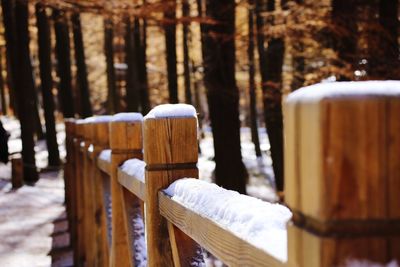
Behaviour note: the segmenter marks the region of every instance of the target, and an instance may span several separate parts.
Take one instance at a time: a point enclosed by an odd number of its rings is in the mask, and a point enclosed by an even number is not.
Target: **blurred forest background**
[[[61,162],[57,144],[55,126],[65,118],[84,118],[94,115],[136,111],[145,114],[154,106],[163,103],[187,103],[195,106],[199,114],[199,129],[211,126],[213,135],[216,167],[215,176],[216,184],[244,193],[247,173],[242,161],[240,142],[240,127],[250,127],[256,155],[261,156],[258,128],[266,128],[270,143],[270,149],[277,191],[283,191],[283,130],[282,102],[289,93],[303,86],[315,83],[350,80],[400,79],[398,33],[399,0],[296,0],[128,0],[45,0],[41,1],[1,0],[0,53],[0,82],[1,114],[18,118],[21,123],[22,155],[24,163],[24,180],[33,184],[38,178],[35,162],[34,145],[37,140],[46,138],[50,166],[59,166]]]

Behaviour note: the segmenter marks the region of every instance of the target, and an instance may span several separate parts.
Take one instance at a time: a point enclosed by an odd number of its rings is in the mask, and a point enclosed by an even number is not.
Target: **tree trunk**
[[[127,112],[139,112],[139,95],[138,72],[137,68],[138,64],[138,60],[136,50],[137,49],[136,44],[137,44],[134,39],[135,35],[134,31],[131,26],[131,21],[129,17],[125,18],[126,28],[125,44],[126,58],[126,63],[128,67],[126,73],[126,92]],[[139,41],[140,44],[140,38]]]
[[[257,116],[256,92],[255,77],[255,70],[254,47],[254,4],[252,0],[250,0],[249,3],[248,15],[249,35],[248,51],[249,71],[249,84],[250,106],[250,113],[251,131],[251,135],[255,148],[255,152],[257,157],[261,157],[261,153],[259,137],[258,131]]]
[[[67,21],[65,15],[62,11],[57,9],[53,9],[54,29],[55,29],[56,45],[57,70],[60,81],[59,86],[58,97],[64,117],[65,118],[74,118],[74,110],[72,88],[71,81],[72,77],[71,72],[70,47],[69,29]]]
[[[165,35],[166,50],[167,72],[168,81],[169,99],[170,103],[179,103],[178,96],[177,71],[176,41],[176,0],[171,0],[166,3],[167,7],[164,13],[165,27],[164,25]]]
[[[15,19],[13,11],[15,6],[15,0],[1,0],[2,10],[4,29],[4,36],[6,43],[6,50],[7,72],[7,80],[10,99],[10,108],[17,112],[17,106],[15,96],[15,81],[12,73],[17,73],[16,67],[14,63],[16,59],[15,38]]]
[[[138,62],[138,68],[140,87],[140,99],[142,110],[141,110],[143,114],[147,114],[151,109],[150,105],[148,84],[147,65],[146,67],[147,59],[146,51],[147,47],[147,22],[145,18],[143,18],[141,26],[141,36],[140,45],[138,49],[137,49],[140,54],[140,59]],[[139,20],[135,18],[135,30],[139,28]],[[143,1],[143,4],[146,4],[146,1]]]
[[[182,16],[187,19],[183,22],[183,59],[184,75],[185,97],[185,102],[188,104],[192,104],[191,80],[190,73],[190,68],[189,47],[188,45],[189,41],[189,37],[190,33],[189,28],[190,23],[189,19],[190,13],[190,6],[188,0],[182,0]]]
[[[283,122],[281,98],[282,96],[281,88],[282,82],[282,70],[284,54],[284,44],[282,39],[278,38],[272,38],[268,43],[268,48],[264,47],[265,39],[262,29],[264,25],[261,13],[264,9],[265,4],[264,0],[257,0],[256,3],[257,15],[256,19],[257,31],[257,45],[259,56],[259,61],[262,85],[265,122],[271,149],[270,147],[273,168],[275,177],[276,187],[278,191],[283,191],[284,184],[283,161]],[[275,4],[274,0],[267,0],[267,11],[271,11],[275,10]]]
[[[118,107],[119,107],[118,103],[119,101],[117,93],[116,82],[115,72],[114,67],[114,60],[113,39],[114,35],[113,30],[113,22],[109,19],[104,19],[104,29],[105,31],[104,36],[105,40],[104,41],[104,45],[106,61],[107,83],[108,87],[108,93],[107,100],[108,112],[112,114],[118,112]]]
[[[85,61],[85,56],[83,40],[81,25],[80,17],[80,13],[74,13],[71,17],[75,54],[75,58],[77,69],[77,83],[79,90],[81,108],[80,106],[81,117],[85,118],[92,116],[92,109],[90,101],[90,94],[87,75],[87,69]]]
[[[51,73],[51,38],[50,29],[46,12],[45,6],[38,3],[36,6],[36,15],[38,34],[38,48],[40,67],[41,88],[43,101],[46,131],[46,141],[48,152],[48,164],[52,166],[60,166],[60,159],[56,134],[56,129],[54,113],[55,109],[53,96],[52,92],[53,84]]]
[[[333,27],[339,30],[339,34],[334,34],[334,41],[333,46],[338,55],[338,67],[351,70],[345,75],[338,75],[337,80],[341,81],[352,80],[354,71],[356,69],[357,61],[356,55],[357,49],[357,40],[356,38],[357,30],[356,7],[355,0],[332,0],[332,19]]]
[[[399,6],[398,0],[380,0],[379,5],[379,23],[383,30],[380,35],[379,45],[381,50],[383,54],[381,58],[381,70],[378,74],[381,78],[386,79],[400,80],[400,71],[398,35],[398,4]],[[386,66],[383,69],[382,66]]]
[[[1,106],[1,111],[3,115],[7,115],[7,104],[5,90],[4,85],[4,81],[2,73],[3,66],[2,65],[2,56],[0,52],[0,88]]]
[[[15,1],[15,24],[16,36],[15,41],[16,57],[15,66],[17,66],[18,72],[13,72],[13,77],[19,77],[14,80],[18,105],[18,111],[21,128],[22,150],[22,155],[24,166],[24,180],[29,184],[34,184],[39,178],[36,168],[35,159],[34,142],[35,118],[33,117],[36,109],[33,96],[34,92],[34,83],[32,73],[32,68],[30,60],[28,23],[28,7],[27,2],[21,1]]]
[[[235,0],[206,0],[206,11],[208,17],[219,23],[207,26],[203,41],[204,51],[203,58],[205,70],[204,75],[204,80],[207,92],[210,116],[214,142],[215,159],[216,165],[215,171],[216,177],[216,183],[222,187],[244,193],[246,192],[246,170],[242,161],[240,142],[240,126],[238,106],[239,102],[239,94],[235,79]]]

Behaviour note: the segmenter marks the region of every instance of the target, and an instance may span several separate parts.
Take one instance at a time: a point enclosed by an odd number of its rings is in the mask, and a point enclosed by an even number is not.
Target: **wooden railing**
[[[178,201],[163,191],[173,182],[184,177],[197,178],[197,117],[156,116],[143,120],[136,114],[66,121],[67,141],[67,163],[65,169],[66,195],[68,215],[71,227],[75,266],[144,266],[147,261],[147,266],[188,266],[202,261],[201,246],[230,266],[345,266],[355,261],[387,263],[392,260],[400,261],[400,124],[400,99],[397,95],[384,94],[327,96],[306,100],[301,97],[291,97],[285,106],[286,170],[286,183],[285,192],[286,202],[294,214],[287,226],[287,260],[279,258],[240,236],[221,224]],[[267,235],[264,242],[269,242]]]

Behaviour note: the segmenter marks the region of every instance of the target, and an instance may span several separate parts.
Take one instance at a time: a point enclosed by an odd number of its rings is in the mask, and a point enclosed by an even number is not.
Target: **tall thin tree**
[[[258,48],[260,70],[262,85],[265,122],[271,149],[272,164],[274,172],[277,191],[283,191],[284,182],[283,177],[283,122],[281,98],[282,72],[284,52],[284,43],[282,38],[271,38],[267,42],[263,30],[264,24],[262,12],[267,11],[271,12],[275,10],[275,0],[256,0],[257,49]],[[267,47],[264,46],[267,43]]]
[[[3,68],[2,53],[1,53],[2,51],[0,49],[0,89],[1,107],[1,111],[3,115],[7,115],[7,105],[4,80],[3,77],[2,73]]]
[[[164,24],[166,51],[167,73],[168,80],[169,100],[170,103],[179,103],[178,96],[177,69],[176,39],[176,0],[170,0],[165,3],[166,7],[164,13]]]
[[[184,18],[182,29],[183,55],[184,78],[185,96],[185,102],[189,104],[192,104],[191,80],[190,62],[189,51],[190,26],[190,22],[189,18],[190,14],[190,6],[188,0],[182,0],[182,15]]]
[[[379,23],[383,30],[381,34],[379,45],[383,52],[381,66],[381,72],[383,71],[386,73],[378,73],[379,76],[385,79],[400,79],[400,68],[399,53],[398,32],[399,18],[398,20],[399,0],[379,0]],[[382,68],[382,65],[387,66],[391,69],[388,70],[387,67]]]
[[[54,114],[55,108],[53,96],[52,92],[53,84],[51,73],[51,37],[49,24],[45,6],[39,3],[37,3],[35,7],[38,33],[38,47],[41,87],[43,102],[46,131],[46,142],[48,150],[48,161],[49,165],[56,166],[60,166],[60,158],[57,141],[55,119]]]
[[[15,19],[14,12],[15,0],[1,0],[2,9],[2,13],[4,28],[4,36],[6,43],[6,50],[7,72],[7,83],[9,92],[10,100],[10,108],[17,112],[17,106],[15,96],[15,84],[13,75],[17,70],[14,68],[18,67],[14,64],[16,56],[15,35]]]
[[[127,111],[134,112],[139,112],[139,92],[138,71],[137,66],[138,68],[138,60],[136,50],[137,52],[137,43],[134,39],[135,35],[134,31],[132,28],[132,24],[129,15],[125,20],[126,27],[125,36],[125,53],[127,66],[126,77],[126,93]],[[140,38],[139,43],[140,45]]]
[[[254,0],[249,0],[248,17],[248,29],[249,33],[248,40],[248,51],[249,75],[249,79],[250,113],[251,135],[255,148],[255,152],[257,157],[261,157],[261,153],[259,137],[258,131],[257,114],[256,92],[255,75],[255,60],[254,51],[255,47],[254,42],[254,33],[255,29],[254,20],[255,13],[254,8]]]
[[[238,104],[239,106],[239,94],[235,78],[235,0],[206,0],[206,14],[210,18],[217,22],[206,27],[202,45],[204,50],[203,58],[205,70],[204,75],[204,80],[207,91],[208,102],[213,136],[214,140],[214,145],[216,168],[215,167],[216,183],[226,188],[238,191],[242,193],[246,193],[246,177],[247,173],[242,160],[240,142],[240,126]]]
[[[17,72],[13,73],[15,78],[15,87],[18,104],[18,111],[21,128],[22,150],[22,154],[24,166],[24,180],[29,184],[35,183],[39,178],[36,168],[34,145],[35,145],[34,138],[35,121],[34,117],[36,108],[33,96],[35,90],[30,59],[28,21],[28,4],[24,1],[15,1],[15,48],[16,52],[15,63],[18,68],[18,77]]]
[[[70,42],[68,21],[66,18],[66,14],[61,10],[54,8],[53,13],[54,25],[56,41],[56,48],[57,70],[58,75],[60,80],[59,85],[58,95],[61,106],[62,111],[65,118],[70,118],[74,117],[74,105],[71,81],[72,77],[71,70],[70,47]]]
[[[85,118],[92,116],[92,109],[90,101],[90,91],[89,89],[87,69],[85,61],[85,53],[82,32],[81,22],[79,13],[73,13],[71,16],[72,28],[73,32],[74,50],[75,59],[77,68],[77,83],[79,91],[80,98],[80,109],[79,109],[81,117]]]
[[[119,101],[117,92],[115,72],[114,65],[114,53],[113,44],[114,34],[113,23],[111,19],[107,18],[104,21],[104,48],[106,60],[107,85],[108,89],[107,103],[108,113],[114,113],[118,112],[119,106]]]
[[[332,0],[332,12],[331,14],[333,27],[337,33],[332,36],[334,36],[333,47],[337,53],[338,57],[338,67],[347,70],[347,74],[340,74],[336,79],[340,81],[349,80],[353,80],[353,73],[356,68],[357,62],[357,40],[356,36],[357,32],[357,20],[356,16],[357,14],[356,9],[357,5],[355,0]]]
[[[137,50],[139,54],[138,59],[139,57],[138,64],[138,68],[140,87],[140,100],[142,109],[141,110],[144,115],[150,111],[150,102],[149,95],[148,80],[147,65],[146,67],[147,59],[147,21],[146,17],[143,17],[141,25],[138,18],[135,18],[135,31],[140,30],[140,45],[137,46],[139,47]],[[143,5],[147,4],[146,0],[143,0]]]

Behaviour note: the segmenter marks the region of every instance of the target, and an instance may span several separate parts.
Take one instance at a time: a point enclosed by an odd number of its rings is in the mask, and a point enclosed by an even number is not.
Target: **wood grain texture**
[[[146,201],[146,195],[145,184],[141,181],[136,178],[137,177],[131,176],[129,175],[119,168],[118,171],[118,180],[121,185],[126,189],[143,201]]]
[[[159,199],[160,213],[172,223],[189,236],[199,243],[203,247],[221,260],[229,266],[285,266],[285,264],[266,252],[253,246],[244,240],[238,237],[231,232],[223,228],[211,220],[203,217],[173,200],[162,192],[159,192]]]
[[[96,259],[95,266],[103,267],[110,266],[110,257],[111,241],[109,237],[111,225],[108,221],[109,221],[107,210],[109,208],[109,204],[107,200],[109,196],[109,186],[110,178],[108,174],[97,167],[95,167],[93,172],[94,186],[94,198],[95,226],[96,252]],[[98,167],[98,157],[102,150],[109,149],[109,122],[102,122],[93,124],[94,129],[92,133],[93,147],[93,164]],[[104,169],[107,169],[109,174],[110,165]]]
[[[301,215],[302,219],[322,228],[308,229],[314,233],[322,229],[339,229],[335,235],[339,236],[350,227],[359,231],[357,236],[347,234],[347,238],[320,237],[298,228],[289,229],[289,262],[291,266],[342,266],[349,257],[358,257],[362,259],[384,263],[398,256],[399,239],[390,239],[387,234],[391,229],[384,226],[371,237],[370,225],[379,230],[379,225],[389,225],[400,217],[400,123],[398,117],[400,113],[400,97],[371,96],[347,97],[337,96],[316,101],[311,99],[292,101],[285,105],[285,168],[286,172],[285,191],[286,202],[290,208]]]
[[[344,238],[326,237],[319,237],[295,226],[289,224],[288,229],[289,242],[288,246],[289,250],[289,254],[288,266],[292,267],[296,266],[313,267],[340,266],[348,266],[349,261],[354,260],[363,261],[367,260],[370,262],[380,263],[385,264],[393,260],[399,260],[398,247],[396,253],[390,252],[391,247],[388,243],[394,238],[386,237],[359,237],[355,238],[351,237]]]
[[[144,140],[144,160],[147,165],[156,164],[192,163],[193,162],[197,162],[198,157],[197,144],[197,120],[194,118],[177,118],[173,119],[149,119],[144,122],[144,135],[148,140]]]
[[[177,267],[192,266],[197,264],[204,263],[202,252],[202,248],[197,243],[193,241],[193,239],[183,232],[171,222],[168,222],[168,229],[172,251],[173,256],[174,266]]]
[[[75,188],[76,192],[75,193],[76,215],[76,243],[74,252],[74,265],[79,266],[83,265],[85,261],[84,241],[84,237],[83,220],[84,213],[83,206],[84,208],[83,187],[83,155],[81,151],[80,152],[80,147],[82,139],[77,132],[77,136],[74,142],[75,158],[76,162],[75,167],[75,176],[76,184]]]
[[[173,258],[168,231],[167,221],[165,219],[160,213],[159,209],[158,192],[163,189],[176,180],[181,178],[188,177],[198,178],[198,172],[197,168],[192,170],[179,170],[146,172],[146,210],[145,219],[147,235],[148,259],[148,266],[173,266]]]
[[[93,144],[93,124],[87,122],[84,126],[84,132],[83,136],[85,144],[86,151],[83,151],[84,165],[83,185],[84,201],[84,226],[85,240],[86,262],[86,266],[95,266],[96,258],[97,245],[95,232],[96,223],[94,201],[95,203],[94,180],[94,165],[92,160],[89,156],[88,150],[89,146]]]
[[[110,257],[111,266],[116,267],[133,266],[134,264],[132,260],[134,258],[132,244],[130,239],[128,226],[123,188],[118,181],[118,167],[126,160],[132,158],[142,158],[141,153],[131,151],[141,151],[142,147],[142,127],[141,122],[111,122],[109,126],[110,132],[111,164],[110,174],[111,178],[112,214],[111,222],[112,226],[111,259]]]
[[[168,170],[168,164],[185,163],[196,163],[198,158],[197,143],[197,122],[196,118],[164,118],[160,119],[149,119],[144,121],[144,158],[147,168],[156,165],[165,167],[155,171],[146,170],[145,176],[146,192],[146,212],[145,216],[147,236],[148,262],[148,266],[174,266],[172,251],[170,244],[170,238],[168,232],[167,221],[159,214],[158,192],[168,186],[176,180],[185,177],[198,177],[198,172],[197,168],[192,169]],[[179,239],[176,235],[172,242],[176,242],[175,246],[180,245],[194,248],[196,246],[189,243],[191,239]],[[179,261],[187,256],[181,255],[175,258],[175,262]],[[196,251],[185,251],[191,255],[195,255]]]

